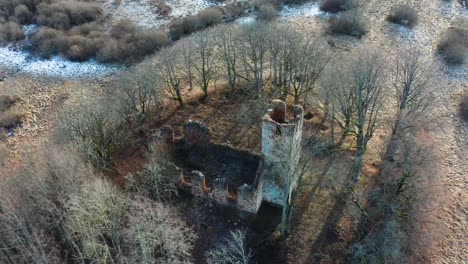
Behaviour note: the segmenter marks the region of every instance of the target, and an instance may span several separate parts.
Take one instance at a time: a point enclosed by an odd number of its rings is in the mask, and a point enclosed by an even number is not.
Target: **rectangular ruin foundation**
[[[295,106],[288,117],[285,103],[275,99],[270,106],[272,106],[262,120],[262,150],[261,155],[227,145],[211,143],[209,129],[201,123],[189,121],[184,127],[184,137],[175,140],[173,131],[169,126],[156,131],[151,140],[168,145],[174,157],[173,163],[182,169],[183,175],[178,184],[196,196],[211,199],[220,204],[234,207],[247,212],[256,213],[264,201],[280,206],[289,198],[284,196],[286,190],[294,191],[297,179],[293,170],[297,165],[300,157],[303,116],[302,106]]]

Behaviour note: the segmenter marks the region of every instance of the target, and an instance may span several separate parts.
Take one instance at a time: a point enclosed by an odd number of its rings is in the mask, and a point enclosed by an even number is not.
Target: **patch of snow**
[[[218,5],[207,0],[166,0],[165,5],[169,6],[171,9],[167,17],[158,15],[159,11],[156,6],[151,4],[152,0],[142,0],[138,1],[132,0],[122,0],[119,6],[113,12],[114,19],[119,20],[129,20],[142,27],[149,28],[156,28],[168,25],[170,21],[176,18],[183,17],[196,14],[210,6],[221,6],[225,4]]]
[[[182,17],[190,15],[193,15],[201,11],[210,6],[214,6],[214,4],[206,0],[166,0],[166,4],[172,8],[172,10],[170,14],[171,17],[175,18]]]
[[[25,35],[28,36],[29,36],[34,33],[38,30],[38,26],[34,24],[28,24],[30,25],[26,25],[22,26],[22,29]]]
[[[255,22],[256,19],[254,15],[247,15],[249,16],[244,16],[237,19],[234,21],[240,24],[250,24],[254,22]]]
[[[321,15],[327,15],[327,13],[320,11],[318,2],[310,2],[300,5],[294,5],[290,6],[286,5],[282,7],[284,8],[279,12],[279,15],[280,19],[288,20],[289,19],[293,19],[301,17],[313,17]]]
[[[129,20],[141,27],[148,28],[155,28],[166,25],[169,21],[163,17],[157,15],[157,8],[152,6],[151,5],[149,0],[136,1],[128,0],[122,0],[120,4],[114,12],[113,10],[113,18],[119,21],[122,20]]]
[[[122,67],[120,66],[100,64],[95,61],[77,62],[72,62],[64,59],[58,56],[51,57],[49,60],[31,56],[28,52],[15,50],[14,46],[10,45],[5,47],[0,47],[0,65],[5,66],[20,71],[38,75],[45,75],[59,77],[64,77],[73,79],[78,78],[92,78],[105,75],[112,73]]]

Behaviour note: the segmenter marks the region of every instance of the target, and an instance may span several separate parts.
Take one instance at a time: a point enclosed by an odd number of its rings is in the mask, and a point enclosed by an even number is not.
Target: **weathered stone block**
[[[202,123],[198,122],[190,121],[184,126],[184,138],[186,143],[189,144],[209,144],[210,142],[210,132],[208,128]]]
[[[174,130],[169,126],[165,126],[155,131],[152,135],[152,137],[153,141],[157,141],[159,143],[173,144],[175,136],[174,135]]]
[[[227,187],[225,179],[221,178],[217,178],[214,180],[213,187],[213,192],[212,190],[213,199],[217,202],[221,204],[225,204],[227,203],[226,198],[227,200]]]
[[[257,194],[256,190],[257,189],[252,186],[245,184],[244,185],[238,188],[238,205],[241,210],[247,211],[252,213],[256,213],[258,209],[257,206],[257,198],[256,200]]]
[[[192,171],[192,194],[196,196],[204,196],[205,194],[206,186],[205,177],[203,173],[199,171]]]

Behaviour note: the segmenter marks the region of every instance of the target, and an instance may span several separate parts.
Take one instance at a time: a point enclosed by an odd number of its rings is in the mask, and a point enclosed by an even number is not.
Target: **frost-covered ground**
[[[133,22],[142,27],[149,28],[155,28],[167,25],[173,19],[190,15],[194,15],[208,7],[218,5],[208,0],[142,0],[138,1],[130,0],[121,0],[120,4],[118,4],[114,1],[107,7],[112,10],[112,17],[114,21],[127,20],[133,21]],[[171,9],[168,14],[162,15],[162,10],[167,8]]]
[[[31,56],[28,52],[15,50],[13,46],[8,46],[6,47],[0,47],[0,65],[19,71],[39,75],[46,75],[58,77],[64,77],[72,79],[81,78],[92,78],[112,73],[122,67],[116,66],[112,66],[98,63],[94,61],[78,62],[72,62],[64,59],[58,56],[55,56],[49,59],[45,59],[33,56]]]
[[[279,18],[285,20],[294,19],[299,17],[303,17],[305,18],[310,17],[321,16],[325,16],[328,14],[319,10],[319,3],[317,2],[309,2],[301,5],[288,6],[284,6],[282,10],[279,13]]]
[[[63,77],[72,79],[83,78],[92,78],[109,74],[123,67],[121,66],[102,64],[92,60],[84,62],[74,62],[64,59],[59,56],[55,56],[47,59],[32,55],[28,52],[23,50],[16,45],[9,45],[5,47],[0,47],[0,65],[15,71],[29,73],[36,75],[45,75],[57,77]],[[28,43],[28,36],[36,31],[37,27],[34,25],[27,25],[22,27],[26,36],[25,45]]]

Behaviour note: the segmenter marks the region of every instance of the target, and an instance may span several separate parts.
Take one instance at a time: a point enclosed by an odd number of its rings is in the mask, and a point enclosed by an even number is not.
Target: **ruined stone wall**
[[[222,178],[218,178],[214,181],[213,186],[209,186],[206,184],[205,177],[201,171],[193,171],[190,177],[191,187],[191,193],[195,196],[200,197],[204,197],[212,199],[220,205],[235,206],[241,210],[252,213],[257,213],[262,201],[262,194],[256,186],[245,184],[237,188],[237,195],[228,200],[229,195],[227,185]]]

